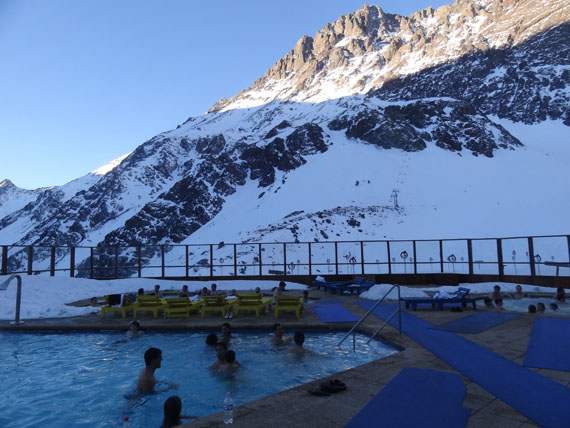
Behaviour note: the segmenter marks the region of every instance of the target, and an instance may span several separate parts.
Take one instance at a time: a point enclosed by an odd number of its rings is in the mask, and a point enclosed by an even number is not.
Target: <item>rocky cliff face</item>
[[[114,245],[165,244],[182,242],[212,220],[221,212],[229,199],[245,189],[256,188],[260,205],[265,194],[282,192],[291,173],[328,152],[340,134],[352,143],[411,153],[433,148],[463,156],[493,158],[500,152],[509,153],[523,148],[521,142],[493,120],[495,116],[531,124],[550,119],[561,120],[570,127],[570,52],[569,5],[564,1],[517,1],[481,0],[463,1],[435,10],[429,8],[407,17],[386,14],[377,6],[367,6],[326,26],[313,37],[302,37],[293,49],[251,87],[229,100],[221,100],[207,115],[189,119],[176,129],[153,137],[103,175],[90,175],[63,186],[30,193],[26,205],[8,211],[0,220],[0,243],[50,245]],[[7,199],[9,184],[0,185],[0,204]],[[13,256],[10,263],[19,264],[24,259]],[[331,164],[329,174],[342,168]],[[302,232],[296,232],[295,239],[302,238]]]

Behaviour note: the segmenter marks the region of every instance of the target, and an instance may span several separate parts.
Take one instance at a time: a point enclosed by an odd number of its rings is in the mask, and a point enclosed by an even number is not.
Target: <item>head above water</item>
[[[221,361],[223,360],[225,355],[227,351],[227,345],[224,343],[226,342],[218,342],[215,349],[217,359]]]
[[[140,323],[139,321],[135,320],[130,322],[130,331],[132,332],[136,332],[141,329]]]
[[[303,332],[301,331],[296,331],[294,335],[294,341],[296,345],[301,346],[302,346],[305,340],[305,336]]]
[[[484,301],[485,306],[492,306],[492,299],[490,297],[486,297],[485,296]]]
[[[176,396],[171,396],[165,401],[164,406],[164,416],[163,427],[174,427],[180,425],[180,416],[182,409],[182,403],[180,397]]]
[[[221,331],[223,336],[230,336],[231,334],[231,328],[230,324],[226,322],[221,325]]]
[[[543,312],[545,311],[545,307],[544,303],[540,302],[538,303],[537,304],[537,311],[539,312]]]
[[[210,333],[207,337],[205,341],[206,344],[210,346],[216,346],[218,342],[218,338],[216,334],[214,333]]]
[[[517,292],[522,292],[522,286],[520,285],[516,285],[515,289],[516,289]]]
[[[280,337],[284,336],[283,335],[283,330],[280,323],[276,323],[273,325],[273,329],[275,336]]]
[[[531,304],[531,305],[528,306],[528,312],[531,313],[536,313],[537,311],[537,310],[536,306]]]
[[[558,310],[559,308],[557,304],[555,303],[551,303],[550,305],[550,309],[554,311]]]
[[[159,368],[161,364],[162,358],[162,352],[160,349],[151,347],[151,348],[147,349],[147,350],[144,355],[145,365],[148,367],[153,365],[157,368]]]
[[[501,298],[496,298],[494,301],[495,305],[499,306],[500,307],[504,306],[503,305],[503,299]]]

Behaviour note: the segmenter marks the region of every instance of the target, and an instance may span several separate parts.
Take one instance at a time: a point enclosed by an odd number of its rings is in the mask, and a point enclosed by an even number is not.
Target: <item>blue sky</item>
[[[364,5],[363,0],[289,0],[285,2],[254,0],[183,1],[111,0],[0,0],[0,180],[8,178],[18,186],[28,188],[65,184],[132,150],[152,136],[175,127],[191,116],[201,115],[221,97],[230,97],[249,86],[279,59],[291,49],[302,35],[312,36],[327,23]],[[386,12],[406,15],[429,6],[438,7],[452,2],[437,0],[406,0],[375,2]]]

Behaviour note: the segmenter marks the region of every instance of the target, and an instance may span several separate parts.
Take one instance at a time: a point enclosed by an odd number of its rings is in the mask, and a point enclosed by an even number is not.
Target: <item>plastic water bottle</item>
[[[224,424],[232,424],[233,422],[233,400],[232,400],[230,392],[227,392],[226,397],[224,401]]]
[[[123,428],[131,428],[131,423],[130,425],[129,419],[128,417],[124,417],[124,419]]]

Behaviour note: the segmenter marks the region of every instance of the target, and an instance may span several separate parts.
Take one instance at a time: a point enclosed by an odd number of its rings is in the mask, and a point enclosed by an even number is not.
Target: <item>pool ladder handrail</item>
[[[17,290],[16,303],[15,316],[15,320],[10,322],[10,324],[15,325],[23,324],[24,322],[20,320],[21,293],[22,285],[22,280],[19,274],[13,274],[5,280],[0,283],[0,290],[5,291],[12,279],[17,279]]]
[[[398,325],[399,333],[401,336],[401,317],[400,294],[400,287],[398,284],[394,284],[384,295],[381,299],[377,300],[376,302],[366,313],[350,330],[340,341],[337,346],[341,347],[340,346],[348,336],[352,333],[353,337],[353,350],[355,350],[355,330],[386,298],[391,292],[395,288],[397,288],[398,294],[397,304],[397,308],[383,324],[377,329],[366,343],[368,344],[386,325],[397,313],[398,317]]]

